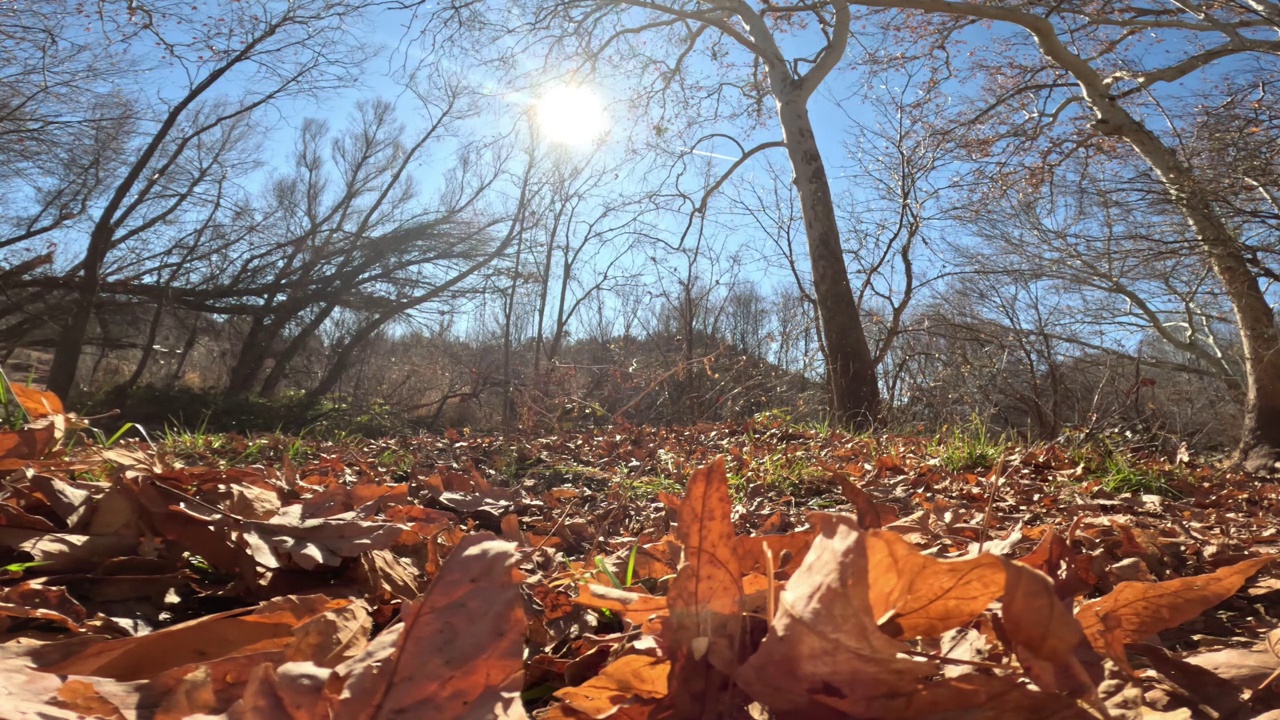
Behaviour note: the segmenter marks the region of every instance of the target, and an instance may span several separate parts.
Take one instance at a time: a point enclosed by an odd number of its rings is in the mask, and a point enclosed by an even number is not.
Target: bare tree
[[[142,8],[141,32],[163,49],[179,90],[173,94],[162,92],[150,115],[139,113],[136,153],[112,184],[95,216],[81,260],[77,263],[72,306],[58,339],[48,381],[52,391],[67,395],[73,386],[81,350],[103,282],[103,269],[109,254],[129,238],[138,236],[182,210],[201,190],[204,178],[201,173],[174,176],[172,171],[184,165],[193,147],[231,123],[241,122],[285,95],[308,92],[335,82],[344,82],[365,53],[350,41],[348,23],[353,22],[368,5],[337,0],[312,0],[281,5],[267,0],[252,2],[229,3],[222,22],[203,26],[194,22],[183,25],[191,8],[175,1]],[[231,96],[217,94],[229,78],[236,78],[247,91]],[[192,33],[192,26],[206,28]]]
[[[732,173],[756,155],[773,148],[784,148],[788,154],[803,214],[817,306],[821,316],[827,356],[833,418],[842,423],[865,426],[873,422],[878,412],[879,392],[859,310],[847,272],[831,188],[809,111],[809,100],[844,58],[850,35],[850,4],[839,1],[790,6],[770,4],[758,9],[745,0],[712,4],[690,0],[601,2],[597,0],[560,0],[553,2],[528,2],[515,12],[484,9],[478,4],[453,5],[439,11],[470,22],[496,24],[494,17],[519,17],[525,22],[517,28],[498,27],[500,33],[519,32],[528,40],[515,43],[523,53],[534,39],[548,41],[551,55],[574,64],[602,67],[616,61],[622,66],[660,68],[639,94],[663,108],[668,91],[705,107],[740,108],[731,119],[756,117],[766,99],[773,104],[782,139],[744,147],[723,176],[710,184],[702,199],[692,202],[694,214],[705,212],[708,198]],[[671,122],[683,124],[693,105],[685,103],[653,121],[664,136]],[[712,77],[694,79],[698,66],[717,68]],[[808,52],[791,55],[783,48],[811,46]],[[688,145],[696,149],[707,136]]]
[[[1245,372],[1246,397],[1240,456],[1250,468],[1261,469],[1280,463],[1280,331],[1259,279],[1262,274],[1219,205],[1203,171],[1179,150],[1179,129],[1168,107],[1151,102],[1157,90],[1218,65],[1229,74],[1223,59],[1278,52],[1280,41],[1257,36],[1256,28],[1277,29],[1280,15],[1272,3],[1226,3],[1209,8],[1198,5],[1152,6],[1142,3],[980,4],[956,0],[857,0],[857,6],[917,10],[945,20],[929,27],[926,43],[945,53],[944,45],[964,26],[975,21],[994,21],[1027,33],[1033,47],[1025,48],[1014,38],[989,45],[990,54],[977,66],[986,69],[998,96],[982,116],[998,108],[1022,102],[1029,111],[1007,121],[1004,138],[1010,137],[1009,126],[1021,124],[1022,136],[1050,141],[1058,158],[1072,155],[1087,147],[1104,148],[1111,142],[1123,143],[1147,168],[1194,234],[1204,261],[1213,269],[1231,303],[1240,333]],[[1075,135],[1054,128],[1065,121],[1087,119],[1071,111],[1077,106],[1088,108],[1090,132]],[[1178,58],[1146,51],[1151,43],[1180,36]],[[1169,132],[1158,132],[1160,126],[1174,124]]]

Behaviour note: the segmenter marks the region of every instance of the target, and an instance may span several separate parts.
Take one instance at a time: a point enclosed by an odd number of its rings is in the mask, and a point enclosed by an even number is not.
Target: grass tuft
[[[953,472],[977,472],[991,469],[1008,450],[1010,442],[1006,434],[995,434],[988,425],[975,415],[964,425],[944,428],[928,448],[929,455],[934,458],[937,464]]]

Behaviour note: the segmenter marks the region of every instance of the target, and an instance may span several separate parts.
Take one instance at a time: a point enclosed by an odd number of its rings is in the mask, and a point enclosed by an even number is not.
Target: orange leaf
[[[859,524],[862,529],[871,529],[883,527],[884,524],[878,508],[871,495],[863,489],[854,484],[842,474],[836,476],[844,496],[855,507]]]
[[[64,407],[57,395],[51,392],[41,390],[25,385],[10,385],[11,391],[30,419],[36,419],[56,415],[65,414]]]
[[[775,618],[760,648],[738,672],[737,681],[755,699],[781,714],[795,713],[795,717],[830,717],[833,710],[850,715],[865,715],[880,698],[901,696],[915,691],[919,679],[934,672],[933,664],[897,658],[907,647],[879,631],[869,598],[867,545],[852,516],[813,512],[809,518],[818,533],[802,564],[782,592]]]
[[[554,693],[565,705],[590,718],[597,719],[613,716],[622,706],[632,704],[636,699],[649,700],[663,698],[668,694],[668,676],[671,666],[668,661],[642,655],[627,655],[606,666],[598,675],[579,686],[563,688]]]
[[[593,584],[583,584],[578,587],[579,594],[573,601],[577,604],[598,609],[604,609],[620,613],[636,626],[642,625],[651,615],[666,615],[668,608],[668,598],[655,596]]]
[[[1019,562],[1004,561],[1006,577],[1002,611],[1002,619],[1007,632],[1016,645],[1051,663],[1069,663],[1083,636],[1080,625],[1055,591],[1053,582],[1048,576]]]
[[[687,493],[679,505],[677,537],[684,547],[682,562],[668,592],[669,621],[663,627],[672,663],[671,701],[676,716],[684,718],[717,717],[732,687],[731,674],[738,665],[742,648],[741,583],[742,572],[735,548],[735,531],[731,521],[732,508],[723,456],[717,457],[711,465],[697,468],[688,484]]]
[[[1273,560],[1275,556],[1265,556],[1248,560],[1220,569],[1214,573],[1154,583],[1122,582],[1104,597],[1082,604],[1076,614],[1086,636],[1095,649],[1116,659],[1117,647],[1125,643],[1136,642],[1160,631],[1174,627],[1195,617],[1233,595],[1248,579]]]
[[[773,559],[772,562],[774,571],[798,567],[816,535],[812,530],[801,530],[783,534],[748,536],[739,536],[735,538],[735,552],[739,559],[739,567],[744,573],[757,569],[763,573],[767,568],[765,549],[766,544]]]
[[[872,610],[882,628],[895,637],[935,636],[971,621],[1005,591],[1005,575],[1002,560],[989,554],[960,560],[940,560],[923,555],[912,545],[892,531],[870,531],[865,534],[870,583],[869,593]]]
[[[338,669],[340,673],[349,676],[335,718],[429,717],[438,720],[493,718],[524,720],[526,716],[519,697],[522,684],[525,619],[519,587],[516,545],[484,532],[466,536],[453,551],[425,595],[402,611],[403,625],[391,649],[375,640],[363,654]]]
[[[245,656],[262,652],[283,650],[293,644],[297,627],[305,621],[326,612],[351,605],[349,600],[332,600],[320,595],[285,597],[263,603],[251,612],[236,610],[196,619],[149,634],[100,642],[65,660],[40,667],[42,671],[64,675],[86,675],[127,681],[151,678],[173,668],[230,656]]]
[[[31,460],[38,459],[44,456],[54,444],[56,437],[56,429],[52,423],[39,427],[16,430],[10,430],[0,431],[0,459]]]

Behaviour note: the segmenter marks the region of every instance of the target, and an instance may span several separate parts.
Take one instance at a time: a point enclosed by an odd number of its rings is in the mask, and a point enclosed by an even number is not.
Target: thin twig
[[[576,503],[577,499],[573,498],[568,504],[555,525],[551,529],[548,533],[538,544],[534,550],[540,549],[554,536],[556,532],[564,522]]]
[[[993,479],[984,515],[978,547],[978,554],[982,553],[987,538],[995,496],[998,491],[1004,472],[1004,459],[1001,458],[992,472]]]

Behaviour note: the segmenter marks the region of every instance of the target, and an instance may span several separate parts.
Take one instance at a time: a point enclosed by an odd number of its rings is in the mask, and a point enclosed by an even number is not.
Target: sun
[[[606,129],[607,117],[599,95],[589,87],[565,85],[554,88],[542,95],[535,105],[535,117],[540,134],[546,139],[557,144],[583,146],[593,143]]]

